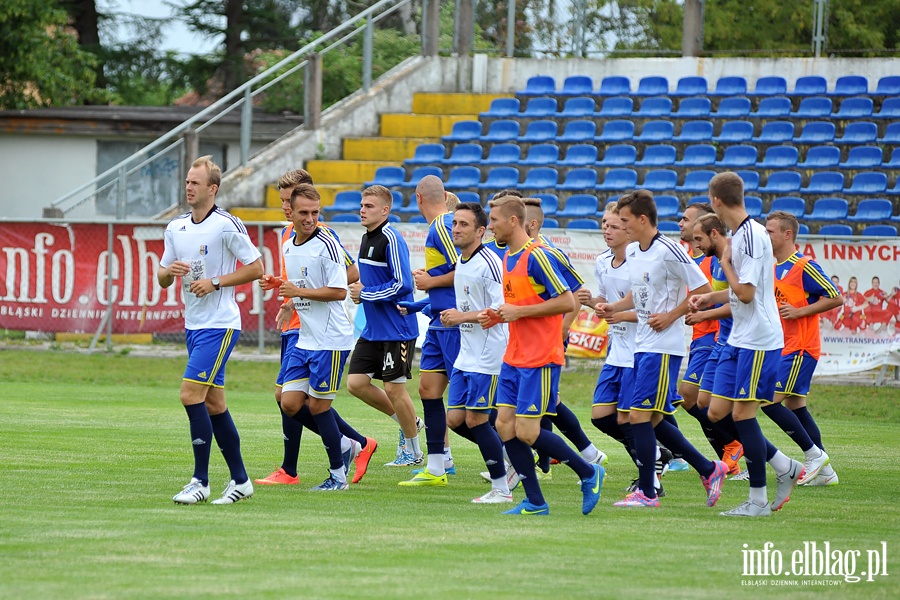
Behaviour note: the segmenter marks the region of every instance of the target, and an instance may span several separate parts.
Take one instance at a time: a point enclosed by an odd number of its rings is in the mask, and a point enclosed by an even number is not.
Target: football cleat
[[[534,505],[526,499],[512,509],[503,512],[504,515],[517,515],[540,516],[544,516],[549,515],[549,506],[546,502],[541,505]]]
[[[349,473],[350,464],[357,458],[361,451],[361,445],[357,441],[350,439],[350,446],[347,451],[342,452],[342,459],[345,476]]]
[[[790,498],[791,492],[798,481],[802,479],[804,474],[804,464],[792,459],[792,465],[788,472],[782,475],[778,475],[776,479],[777,483],[775,498],[771,504],[771,511],[779,511]]]
[[[226,504],[232,504],[252,497],[254,492],[252,484],[249,480],[241,484],[237,484],[232,479],[226,486],[221,497],[211,502],[211,504],[221,505]]]
[[[660,507],[659,497],[652,498],[648,498],[642,491],[638,489],[625,497],[624,499],[614,503],[613,506],[618,507]]]
[[[490,504],[511,503],[513,502],[513,498],[512,494],[506,494],[496,488],[492,488],[489,492],[472,500],[471,503],[482,504]]]
[[[299,476],[291,476],[287,474],[283,468],[279,468],[265,478],[255,479],[253,483],[264,485],[292,485],[299,484]]]
[[[729,479],[735,481],[749,481],[749,471],[745,470],[741,471],[737,474],[730,477]]]
[[[831,486],[840,484],[837,474],[830,464],[822,468],[819,474],[813,479],[801,484],[807,486]]]
[[[824,451],[820,451],[820,455],[815,458],[806,460],[804,466],[804,474],[798,482],[801,486],[815,478],[823,468],[829,464],[829,457]]]
[[[656,461],[655,467],[657,476],[661,478],[667,473],[670,467],[670,464],[674,457],[670,450],[664,447],[660,446],[658,448],[660,456]]]
[[[601,494],[602,485],[605,477],[605,469],[601,466],[593,463],[592,466],[594,473],[591,477],[581,481],[581,490],[583,494],[583,502],[582,511],[584,515],[588,514],[594,509],[598,502]]]
[[[432,474],[426,470],[422,470],[419,474],[415,475],[412,479],[399,482],[398,485],[403,486],[447,486],[447,476],[446,474],[438,476]]]
[[[378,444],[376,440],[372,438],[366,437],[366,446],[361,450],[356,458],[355,469],[355,473],[352,479],[352,483],[358,483],[366,473],[371,458],[377,450]]]
[[[746,517],[766,517],[771,516],[772,512],[771,506],[768,503],[764,506],[760,506],[748,500],[734,509],[720,513],[721,516]]]
[[[311,491],[319,491],[328,492],[345,491],[350,487],[346,481],[342,482],[338,480],[330,473],[329,476],[321,485],[311,488]]]
[[[738,441],[734,441],[724,446],[724,450],[722,460],[729,468],[729,475],[735,475],[739,474],[741,470],[739,465],[739,461],[743,456],[744,453],[742,444]]]
[[[448,468],[445,464],[445,473],[448,475],[455,475],[456,473],[455,465],[450,465]],[[417,475],[423,472],[426,469],[416,469],[412,471],[412,475]]]
[[[708,478],[701,476],[701,481],[707,493],[707,506],[714,507],[721,494],[722,489],[722,485],[726,478],[728,470],[726,463],[722,461],[714,461],[714,469]]]
[[[593,460],[586,461],[592,464],[603,466],[607,464],[608,460],[608,456],[597,448],[597,454]]]
[[[669,467],[669,471],[674,472],[687,471],[691,470],[689,464],[682,458],[674,458],[670,463]]]
[[[192,478],[189,484],[185,485],[182,491],[173,497],[173,501],[177,504],[191,505],[199,503],[206,502],[210,496],[210,489],[208,485],[204,486],[200,480],[196,478]]]

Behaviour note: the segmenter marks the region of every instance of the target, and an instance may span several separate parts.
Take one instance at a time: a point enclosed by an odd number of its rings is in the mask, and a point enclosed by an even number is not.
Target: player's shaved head
[[[421,199],[423,203],[445,206],[445,199],[443,183],[440,178],[434,175],[427,175],[421,179],[416,188],[416,193]]]

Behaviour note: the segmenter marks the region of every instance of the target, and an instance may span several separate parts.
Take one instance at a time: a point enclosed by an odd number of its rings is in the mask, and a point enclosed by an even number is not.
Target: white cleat
[[[768,503],[764,506],[760,506],[748,500],[734,509],[720,513],[721,516],[744,517],[766,517],[771,516],[772,512],[771,506]]]
[[[829,464],[829,457],[824,451],[820,451],[820,455],[816,458],[806,460],[804,466],[805,473],[798,482],[801,486],[810,481],[815,479],[823,468]]]
[[[746,468],[739,473],[739,474],[729,477],[728,480],[733,481],[749,481],[749,472]]]
[[[833,486],[839,484],[838,476],[830,464],[824,467],[816,477],[815,479],[809,480],[801,484],[807,486]]]
[[[212,501],[211,504],[221,505],[226,504],[232,504],[245,499],[252,497],[254,491],[252,484],[248,478],[248,481],[242,484],[237,484],[232,480],[227,484],[221,498]]]
[[[173,497],[173,501],[178,504],[189,505],[206,502],[210,496],[210,490],[209,486],[203,486],[201,481],[196,478],[192,478],[190,483],[185,486],[182,491]]]
[[[597,449],[597,455],[593,460],[587,461],[591,464],[595,464],[601,466],[605,466],[608,461],[608,456],[603,452]]]
[[[513,498],[512,494],[506,494],[496,488],[492,488],[489,492],[472,500],[471,503],[482,504],[492,504],[511,503],[513,502]]]
[[[779,511],[790,498],[791,493],[794,487],[804,474],[804,465],[798,461],[792,459],[792,465],[788,472],[782,475],[778,475],[776,479],[777,483],[775,498],[771,504],[771,511]]]

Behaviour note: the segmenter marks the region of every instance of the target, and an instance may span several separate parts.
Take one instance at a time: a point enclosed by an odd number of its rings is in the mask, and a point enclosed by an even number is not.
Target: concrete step
[[[482,94],[460,93],[414,93],[412,112],[419,114],[442,115],[457,115],[466,114],[477,115],[488,110],[493,99],[515,97],[513,94]]]
[[[255,222],[259,221],[278,222],[285,222],[284,212],[279,208],[259,208],[235,207],[229,209],[229,212],[240,219],[245,222]]]
[[[305,167],[312,177],[317,186],[321,184],[356,184],[358,188],[366,181],[372,180],[378,168],[384,166],[399,166],[402,161],[375,161],[353,160],[312,160],[307,162]]]
[[[401,163],[415,154],[415,148],[421,144],[438,142],[439,138],[425,138],[366,137],[362,138],[345,138],[343,142],[343,159],[348,160],[369,160],[394,161]]]
[[[477,120],[477,116],[463,114],[449,115],[425,115],[402,113],[389,113],[381,115],[381,136],[395,138],[438,138],[451,132],[454,123],[467,120]]]

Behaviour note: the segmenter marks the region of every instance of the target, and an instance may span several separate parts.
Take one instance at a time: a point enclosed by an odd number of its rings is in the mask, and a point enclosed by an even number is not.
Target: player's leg
[[[625,367],[617,367],[606,364],[602,368],[595,388],[592,405],[591,422],[599,430],[622,445],[630,452],[625,434],[618,422],[618,400],[623,387],[623,379],[628,377],[629,382],[632,378],[625,373],[632,370]]]
[[[281,466],[265,478],[254,479],[254,483],[263,485],[280,484],[296,484],[300,482],[297,476],[297,466],[303,429],[303,424],[292,418],[281,409],[281,398],[285,372],[290,354],[296,345],[298,334],[297,332],[282,333],[281,340],[280,367],[275,386],[275,397],[278,407],[282,425],[283,453],[283,460]]]
[[[491,490],[486,494],[472,500],[474,504],[491,504],[512,502],[512,494],[504,465],[503,445],[497,431],[491,426],[490,417],[495,408],[498,383],[498,376],[478,373],[468,373],[464,375],[465,395],[465,423],[475,439],[483,458],[491,480]]]
[[[411,376],[415,340],[408,341],[382,342],[383,363],[381,370],[385,392],[392,405],[406,440],[407,449],[410,454],[410,460],[406,461],[407,465],[418,465],[424,463],[424,456],[420,446],[418,434],[418,421],[412,401],[406,388],[406,383]]]
[[[819,427],[807,408],[807,397],[817,362],[809,353],[802,353],[799,359],[800,363],[795,373],[783,387],[782,393],[784,406],[793,412],[817,448],[824,452],[824,448]],[[817,475],[813,476],[809,475],[813,470],[815,465],[807,464],[803,465],[806,473],[799,482],[800,485],[834,485],[838,483],[838,478],[830,462],[830,457],[829,462],[822,467]]]
[[[605,464],[607,460],[607,455],[594,446],[584,431],[576,415],[564,404],[557,399],[556,415],[550,415],[550,419],[560,432],[564,436],[575,446],[584,460],[594,464]]]

